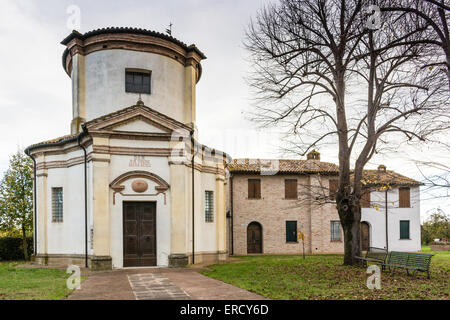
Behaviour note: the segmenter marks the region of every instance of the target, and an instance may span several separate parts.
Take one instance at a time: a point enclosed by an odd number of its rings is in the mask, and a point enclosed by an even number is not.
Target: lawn
[[[200,272],[205,275],[237,286],[272,299],[294,300],[307,299],[390,299],[396,300],[411,299],[441,299],[448,300],[450,296],[450,252],[431,252],[428,248],[424,248],[424,252],[435,254],[431,263],[431,280],[427,280],[426,273],[418,272],[415,279],[406,275],[406,270],[398,270],[393,277],[386,271],[381,274],[381,290],[371,290],[366,287],[367,276],[365,269],[360,267],[348,267],[342,265],[343,255],[309,255],[304,261],[302,256],[251,256],[239,257],[241,261],[210,266],[207,270]]]
[[[70,275],[65,272],[65,270],[55,269],[21,268],[17,268],[18,262],[0,262],[0,300],[32,300],[36,299],[55,300],[64,299],[72,291],[66,287],[66,280]]]

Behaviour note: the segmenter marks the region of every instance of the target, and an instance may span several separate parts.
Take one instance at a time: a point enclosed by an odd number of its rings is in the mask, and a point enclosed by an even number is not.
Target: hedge
[[[0,237],[0,260],[24,260],[24,255],[22,242],[22,238],[8,237]],[[32,236],[27,238],[28,252],[30,258],[33,253],[33,240]]]

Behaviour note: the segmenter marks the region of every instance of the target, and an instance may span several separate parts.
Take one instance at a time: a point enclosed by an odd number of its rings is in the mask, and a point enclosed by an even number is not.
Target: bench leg
[[[414,270],[413,273],[413,279],[415,279],[415,275],[417,270]]]
[[[430,275],[430,271],[427,271],[427,278],[430,279],[431,279]]]
[[[394,276],[395,270],[395,268],[392,268],[391,272],[391,276]]]
[[[409,270],[407,269],[406,268],[408,277],[410,274],[409,275]]]

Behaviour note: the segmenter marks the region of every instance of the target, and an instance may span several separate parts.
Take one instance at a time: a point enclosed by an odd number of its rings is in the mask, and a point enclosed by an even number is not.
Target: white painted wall
[[[86,120],[88,121],[104,115],[136,104],[139,94],[125,92],[125,68],[132,68],[152,70],[151,83],[151,94],[142,94],[142,99],[146,105],[166,115],[184,123],[184,66],[178,62],[165,56],[151,53],[133,51],[129,50],[112,49],[94,52],[86,56],[85,63],[86,85]],[[75,95],[78,86],[73,85],[73,94]]]
[[[85,232],[84,189],[84,166],[81,164],[65,168],[60,168],[48,169],[47,192],[47,228],[48,254],[85,254],[85,249],[84,238]],[[63,222],[52,222],[52,187],[63,187]],[[82,155],[82,151],[76,151],[66,155],[50,156],[45,160],[50,161],[61,160],[71,157],[77,157]],[[38,242],[43,241],[43,233],[38,234]]]
[[[420,211],[420,192],[419,187],[412,187],[410,193],[411,208],[399,208],[399,189],[390,190],[388,193],[388,237],[389,251],[421,251]],[[385,197],[385,192],[371,191],[371,204],[379,206],[378,210],[375,208],[362,208],[362,214],[361,221],[365,221],[369,223],[370,227],[370,245],[374,247],[380,247],[382,248],[386,246]],[[410,220],[410,239],[406,240],[400,239],[400,220]]]
[[[156,207],[157,263],[158,266],[168,266],[168,257],[170,253],[170,188],[166,193],[166,203],[164,203],[164,195],[160,194],[156,196],[124,196],[116,194],[115,204],[113,204],[113,191],[110,190],[111,253],[113,268],[123,268],[123,201],[154,201],[157,203]],[[145,157],[151,162],[151,167],[147,168],[135,167],[130,167],[129,162],[135,157],[131,156],[112,155],[110,165],[110,182],[122,174],[130,171],[139,170],[147,171],[156,174],[170,184],[170,171],[167,157]],[[123,184],[125,187],[124,194],[130,194],[134,193],[131,188],[132,181],[130,180]],[[154,188],[156,183],[147,179],[143,179],[148,183],[149,187],[147,194],[156,193]],[[130,144],[135,141],[129,141]]]

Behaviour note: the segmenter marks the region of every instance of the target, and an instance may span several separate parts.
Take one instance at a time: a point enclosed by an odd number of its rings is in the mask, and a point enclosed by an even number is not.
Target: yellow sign
[[[298,233],[298,240],[304,240],[304,233],[300,231]]]

